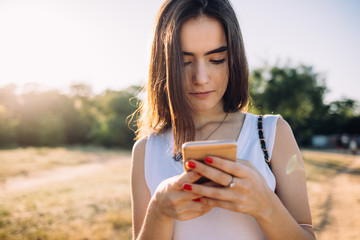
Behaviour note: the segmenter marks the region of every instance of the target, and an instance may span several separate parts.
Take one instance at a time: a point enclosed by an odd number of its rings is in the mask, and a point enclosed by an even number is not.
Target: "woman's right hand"
[[[201,176],[197,173],[193,171],[188,172],[184,172],[183,174],[172,177],[165,180],[159,185],[151,201],[152,202],[151,207],[155,208],[156,212],[164,217],[168,217],[179,220],[187,220],[195,218],[205,214],[211,210],[211,207],[205,205],[200,202],[200,195],[195,194],[188,191],[184,191],[183,188],[184,183],[194,182],[198,180]]]

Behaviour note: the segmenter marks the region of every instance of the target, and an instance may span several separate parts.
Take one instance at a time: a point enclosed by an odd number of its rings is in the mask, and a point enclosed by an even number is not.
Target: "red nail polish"
[[[192,186],[188,184],[184,184],[183,187],[184,191],[185,190],[191,191],[192,190]]]
[[[188,168],[189,168],[193,169],[196,168],[196,163],[192,161],[190,161],[186,163]]]
[[[213,163],[213,158],[209,157],[207,157],[203,160],[207,163],[211,163],[209,164]]]
[[[192,201],[199,202],[202,200],[199,198],[195,198],[197,199],[193,199]]]
[[[196,173],[200,176],[202,176],[202,174],[200,173]]]

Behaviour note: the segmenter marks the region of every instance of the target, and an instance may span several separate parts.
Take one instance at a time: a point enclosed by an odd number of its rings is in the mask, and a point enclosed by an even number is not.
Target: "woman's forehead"
[[[199,17],[187,20],[183,25],[180,32],[181,46],[183,51],[199,54],[207,52],[220,47],[226,45],[226,38],[224,30],[222,24],[217,20],[203,15]]]

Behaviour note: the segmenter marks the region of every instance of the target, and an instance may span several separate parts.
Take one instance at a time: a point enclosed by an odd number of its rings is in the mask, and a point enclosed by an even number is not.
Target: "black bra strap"
[[[261,148],[263,152],[265,162],[266,162],[270,169],[271,169],[269,157],[264,136],[263,127],[263,115],[260,115],[258,118],[258,131],[259,137]]]

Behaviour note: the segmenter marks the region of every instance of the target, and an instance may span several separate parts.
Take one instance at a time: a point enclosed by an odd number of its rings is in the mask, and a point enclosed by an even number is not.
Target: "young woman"
[[[295,160],[302,165],[303,161],[289,125],[280,116],[266,115],[261,121],[270,163],[268,166],[259,140],[258,117],[246,112],[248,101],[248,70],[242,37],[236,16],[228,0],[166,0],[158,13],[153,43],[149,79],[147,87],[147,99],[141,104],[138,136],[138,140],[133,148],[131,177],[133,222],[133,236],[137,239],[255,239],[315,239],[311,224],[311,217],[307,196],[305,171],[290,171],[286,168],[288,161]],[[186,165],[193,170],[184,173],[181,158],[181,146],[185,141],[202,140],[232,139],[237,141],[237,163],[214,156],[207,156],[203,162],[192,160]],[[200,184],[194,183],[202,176],[212,179],[212,183]]]

